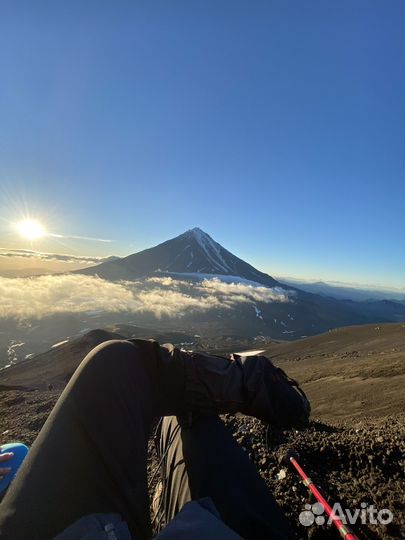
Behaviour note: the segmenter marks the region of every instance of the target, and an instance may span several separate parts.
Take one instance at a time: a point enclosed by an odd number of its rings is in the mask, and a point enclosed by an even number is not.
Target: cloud
[[[33,259],[44,261],[58,261],[67,263],[84,264],[98,264],[106,261],[110,259],[110,257],[100,257],[78,256],[67,254],[61,254],[40,252],[31,250],[21,249],[10,249],[0,248],[0,257],[14,258]]]
[[[227,307],[221,304],[220,300],[214,296],[196,297],[176,291],[154,289],[150,291],[143,291],[139,293],[137,297],[142,305],[141,311],[146,311],[151,312],[159,318],[163,315],[171,317],[182,317],[188,312],[196,311],[200,312],[204,312],[214,308]]]
[[[271,302],[288,302],[293,291],[289,291],[289,296],[284,289],[277,287],[270,288],[262,286],[256,286],[242,282],[230,283],[224,282],[216,278],[203,280],[200,289],[214,293],[219,293],[225,295],[231,299],[249,302],[255,301],[268,303]]]
[[[71,235],[66,235],[51,233],[45,233],[45,236],[48,236],[56,238],[73,239],[78,239],[83,240],[101,242],[106,243],[110,243],[113,241],[110,239],[99,238],[83,236]]]
[[[147,278],[146,281],[148,283],[152,283],[160,285],[167,287],[189,286],[189,282],[185,280],[173,279],[173,278],[169,276],[167,277],[155,277]]]
[[[204,312],[215,308],[229,309],[243,303],[268,302],[287,302],[290,298],[285,290],[278,288],[269,288],[241,283],[224,283],[217,279],[207,279],[201,282],[190,282],[168,278],[152,278],[137,281],[109,282],[98,277],[69,274],[58,274],[23,278],[0,278],[0,317],[12,317],[16,318],[43,317],[54,313],[117,312],[149,312],[157,316],[181,317],[190,312]]]
[[[48,275],[29,278],[0,278],[0,316],[21,318],[32,317],[42,317],[53,313],[97,311],[133,311],[139,309],[140,305],[136,300],[131,290],[122,285],[105,281],[98,278],[62,274],[64,275]]]

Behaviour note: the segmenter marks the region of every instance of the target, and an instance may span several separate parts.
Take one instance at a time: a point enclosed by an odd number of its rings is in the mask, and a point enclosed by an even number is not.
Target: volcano
[[[221,282],[249,288],[247,294],[254,294],[256,298],[235,304],[230,310],[225,304],[210,310],[191,310],[180,319],[184,328],[194,324],[199,333],[206,331],[207,325],[224,334],[231,331],[236,334],[245,336],[266,335],[278,339],[294,339],[326,331],[335,327],[372,323],[399,322],[403,320],[402,304],[390,301],[369,301],[357,302],[311,293],[278,281],[268,274],[261,272],[226,249],[200,228],[193,228],[156,246],[120,259],[109,260],[95,266],[75,271],[76,273],[99,277],[111,281],[143,282],[146,287],[151,288],[150,277],[171,277],[175,283],[197,283],[197,288],[187,288],[186,295],[201,294],[198,290],[198,283],[214,281],[214,288]],[[254,293],[263,288],[274,290],[274,297],[268,300]],[[156,324],[153,320],[146,320],[144,313],[137,324]],[[165,323],[176,328],[180,321],[166,318]],[[163,297],[171,286],[170,281],[164,292],[158,294]]]
[[[156,246],[122,258],[105,262],[96,266],[76,271],[78,273],[89,275],[97,275],[102,278],[110,280],[126,280],[137,279],[153,275],[157,273],[178,274],[204,274],[236,277],[262,284],[268,287],[281,286],[281,284],[269,275],[260,271],[227,250],[197,226],[172,239],[166,241]]]

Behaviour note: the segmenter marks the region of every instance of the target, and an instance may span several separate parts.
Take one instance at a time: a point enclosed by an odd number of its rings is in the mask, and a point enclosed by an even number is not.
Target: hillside
[[[269,344],[261,343],[260,348],[293,378],[298,380],[311,399],[313,415],[324,420],[340,420],[382,416],[403,410],[403,359],[405,350],[404,337],[405,324],[386,324],[377,326],[369,325],[335,329],[324,334],[291,342],[274,341]],[[62,388],[87,353],[98,344],[109,339],[122,339],[128,335],[145,338],[150,336],[163,342],[190,339],[186,334],[154,333],[131,326],[115,325],[105,330],[93,330],[82,336],[57,346],[0,372],[0,384],[3,388],[16,387],[46,389],[50,383],[55,387]],[[221,339],[218,343],[210,342],[215,354],[219,350],[230,352],[228,339]],[[188,347],[207,350],[196,340],[194,346],[189,342]]]
[[[83,335],[62,341],[53,345],[50,349],[18,362],[9,368],[0,371],[0,388],[4,385],[23,388],[47,390],[49,384],[56,388],[63,388],[82,360],[95,346],[107,340],[116,339],[138,338],[143,339],[154,339],[162,343],[170,342],[176,344],[187,342],[194,338],[188,334],[177,332],[164,332],[131,325],[119,324],[113,324],[101,329],[94,329]]]
[[[341,420],[365,417],[376,417],[398,412],[404,409],[403,385],[404,365],[404,324],[385,324],[376,326],[370,325],[335,329],[324,334],[292,342],[274,343],[266,347],[267,354],[292,377],[299,380],[312,402],[313,415],[326,420]]]

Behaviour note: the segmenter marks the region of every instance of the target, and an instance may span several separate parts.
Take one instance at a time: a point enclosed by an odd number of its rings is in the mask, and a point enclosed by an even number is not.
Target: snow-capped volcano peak
[[[185,236],[192,237],[197,241],[201,243],[205,241],[209,241],[213,242],[212,238],[205,232],[200,228],[198,227],[194,227],[194,228],[187,230],[184,234]]]
[[[261,272],[228,251],[218,243],[208,234],[200,228],[195,227],[176,237],[154,247],[115,261],[104,263],[94,267],[78,271],[79,273],[95,274],[108,279],[130,279],[147,276],[157,272],[162,273],[207,274],[236,276],[270,286],[279,285],[276,281],[267,274]]]
[[[199,228],[196,227],[187,232],[196,245],[197,251],[202,251],[202,256],[206,258],[204,266],[207,267],[208,262],[208,268],[197,270],[203,272],[228,274],[232,272],[232,269],[221,254],[222,246],[213,240],[209,235]]]

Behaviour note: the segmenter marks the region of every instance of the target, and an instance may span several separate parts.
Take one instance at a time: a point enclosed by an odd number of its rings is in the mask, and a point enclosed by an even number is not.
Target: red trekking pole
[[[292,465],[299,474],[303,483],[311,492],[315,497],[319,503],[321,503],[325,511],[330,518],[332,522],[338,530],[341,536],[345,540],[359,540],[357,536],[353,533],[349,527],[347,526],[335,515],[331,506],[320,492],[311,479],[305,472],[299,463],[300,457],[298,453],[292,450],[288,450],[288,451],[284,458],[286,463]]]

